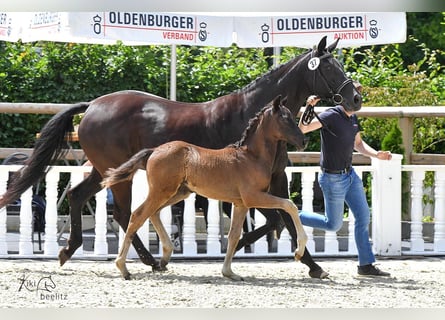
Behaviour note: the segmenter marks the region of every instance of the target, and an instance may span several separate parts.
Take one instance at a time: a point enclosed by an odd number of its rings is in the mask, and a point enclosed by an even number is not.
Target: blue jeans
[[[325,215],[310,212],[300,211],[300,218],[303,225],[330,231],[338,231],[341,227],[343,222],[344,206],[345,201],[355,217],[355,240],[357,247],[359,264],[360,266],[373,263],[375,259],[369,239],[369,231],[370,213],[366,198],[362,181],[353,168],[349,173],[341,174],[320,173],[318,179],[320,187],[323,192],[325,208]]]

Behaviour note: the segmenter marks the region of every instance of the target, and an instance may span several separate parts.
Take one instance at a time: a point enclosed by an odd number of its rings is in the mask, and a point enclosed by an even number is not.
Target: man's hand
[[[312,95],[308,97],[306,102],[306,106],[314,106],[321,100],[320,97],[319,97],[315,95]]]
[[[376,157],[381,160],[390,160],[392,159],[392,155],[390,151],[378,151]]]

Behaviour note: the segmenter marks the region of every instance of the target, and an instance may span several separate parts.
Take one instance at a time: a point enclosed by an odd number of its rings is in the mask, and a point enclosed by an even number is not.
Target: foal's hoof
[[[123,276],[124,280],[131,280],[131,275],[132,274],[128,273],[124,275]]]
[[[309,274],[311,278],[323,279],[328,278],[329,274],[327,272],[320,268],[321,269],[313,270],[309,271]]]
[[[223,273],[223,276],[230,279],[234,281],[244,281],[244,278],[234,273],[226,274]]]

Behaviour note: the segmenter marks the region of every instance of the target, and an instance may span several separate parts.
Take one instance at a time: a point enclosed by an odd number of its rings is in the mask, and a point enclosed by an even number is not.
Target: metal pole
[[[273,67],[275,68],[279,65],[280,61],[280,59],[281,47],[273,47]]]
[[[171,45],[171,62],[170,69],[171,67],[170,78],[170,100],[175,101],[176,101],[176,66],[177,60],[176,49],[176,45],[172,44],[174,45]]]

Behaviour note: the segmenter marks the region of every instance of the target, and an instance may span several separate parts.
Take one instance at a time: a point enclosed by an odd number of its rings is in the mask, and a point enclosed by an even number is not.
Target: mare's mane
[[[287,73],[288,71],[289,66],[293,64],[293,63],[297,63],[307,54],[312,51],[312,49],[308,49],[308,50],[301,54],[296,56],[287,62],[278,66],[275,68],[273,68],[266,73],[256,78],[255,80],[248,84],[244,87],[234,91],[230,94],[238,94],[247,91],[251,88],[257,86],[258,81],[263,81],[269,79],[271,74],[276,72],[280,70],[282,74],[283,73]],[[301,58],[297,60],[299,61],[294,61],[298,58]]]

